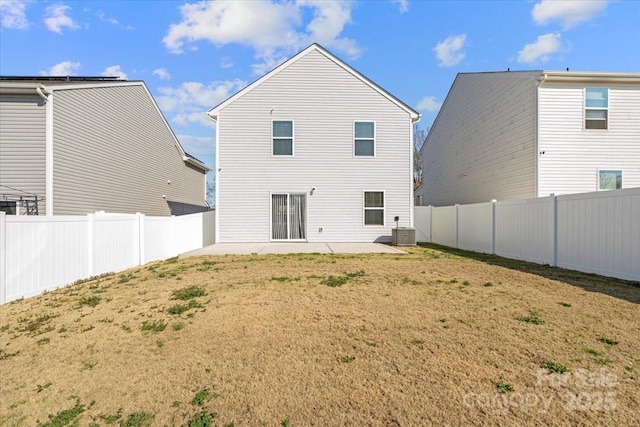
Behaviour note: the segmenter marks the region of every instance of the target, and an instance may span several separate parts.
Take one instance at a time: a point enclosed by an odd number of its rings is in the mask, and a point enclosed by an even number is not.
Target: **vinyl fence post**
[[[429,204],[429,243],[432,243],[433,239],[432,238],[433,214],[433,206]]]
[[[459,223],[458,225],[459,217],[459,204],[455,204],[455,248],[459,248]]]
[[[496,199],[492,199],[491,201],[492,205],[492,249],[491,254],[495,254],[496,242],[496,204],[497,200]]]
[[[90,212],[87,216],[87,226],[88,246],[87,257],[88,255],[87,264],[87,277],[90,277],[96,275],[94,272],[94,238],[95,218],[95,214]]]
[[[0,306],[6,302],[6,258],[7,254],[6,241],[6,213],[0,210]]]
[[[138,221],[138,229],[139,231],[138,235],[139,249],[139,254],[138,265],[143,265],[145,262],[145,250],[144,246],[145,236],[145,226],[144,228],[145,220],[145,215],[141,213],[136,213]]]
[[[554,193],[553,198],[553,251],[552,266],[557,266],[558,258],[558,200],[556,195]]]

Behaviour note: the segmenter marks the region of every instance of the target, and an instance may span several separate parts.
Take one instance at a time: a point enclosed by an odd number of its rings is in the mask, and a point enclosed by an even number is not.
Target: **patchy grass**
[[[98,305],[102,299],[98,296],[90,296],[88,297],[84,297],[80,299],[80,305],[86,305],[90,307],[94,307]]]
[[[628,282],[527,263],[431,246],[407,248],[408,255],[360,254],[317,254],[228,256],[170,259],[0,306],[0,389],[0,425],[140,426],[357,425],[555,425],[560,418],[566,425],[629,425],[636,421],[640,343],[637,327],[640,287]],[[596,398],[614,392],[615,410],[566,411],[567,391]],[[551,399],[548,408],[498,407],[492,405],[534,395]]]
[[[610,338],[604,337],[598,337],[597,340],[602,343],[609,346],[617,345],[618,343],[619,342],[615,340]]]
[[[504,380],[494,381],[493,383],[497,391],[502,394],[514,391],[514,387],[510,384],[503,381]]]
[[[49,421],[45,423],[38,423],[38,427],[59,427],[66,426],[76,421],[76,418],[80,416],[85,410],[85,406],[81,404],[79,399],[76,399],[76,403],[72,408],[60,411],[55,415],[49,415]]]
[[[549,373],[553,373],[562,374],[566,372],[567,372],[567,367],[563,365],[555,362],[546,362],[541,365],[542,368],[546,369]]]
[[[188,311],[195,308],[203,308],[203,305],[199,303],[194,299],[191,299],[188,304],[176,304],[168,308],[167,311],[170,314],[175,315],[179,315]]]
[[[536,325],[541,325],[546,324],[544,320],[540,318],[540,314],[537,311],[531,310],[528,316],[524,316],[518,317],[517,318],[519,321]]]
[[[206,292],[204,288],[199,286],[194,285],[192,286],[185,287],[175,291],[172,294],[172,299],[188,301],[189,300],[206,295]]]

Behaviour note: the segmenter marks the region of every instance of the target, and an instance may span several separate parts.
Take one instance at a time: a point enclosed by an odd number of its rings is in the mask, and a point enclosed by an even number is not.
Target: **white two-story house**
[[[422,148],[423,185],[416,190],[416,204],[436,206],[485,202],[494,199],[500,200],[517,199],[635,187],[640,186],[640,73],[598,73],[584,72],[513,71],[503,72],[460,73],[456,78]]]
[[[216,121],[216,242],[259,242],[282,241],[335,242],[369,242],[391,240],[392,227],[413,227],[412,176],[412,127],[419,119],[418,113],[317,44],[313,44],[209,111],[209,116]]]

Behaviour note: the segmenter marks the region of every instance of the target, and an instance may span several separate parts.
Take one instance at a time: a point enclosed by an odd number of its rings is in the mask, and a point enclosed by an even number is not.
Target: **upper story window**
[[[608,88],[585,88],[585,129],[608,129]]]
[[[599,170],[598,177],[598,190],[614,190],[622,188],[622,170]]]
[[[375,122],[354,122],[354,152],[355,156],[366,156],[373,157],[375,154]]]
[[[272,151],[273,155],[293,156],[293,121],[290,120],[286,121],[274,121],[272,123],[272,134],[273,146]]]

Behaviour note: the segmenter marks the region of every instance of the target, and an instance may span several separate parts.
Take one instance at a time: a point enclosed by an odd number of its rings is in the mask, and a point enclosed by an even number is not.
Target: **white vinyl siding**
[[[4,193],[11,197],[17,197],[21,195],[34,194],[40,199],[46,197],[46,107],[42,98],[35,95],[0,95],[0,199]],[[41,200],[38,204],[39,214],[44,215],[46,211],[46,202]]]
[[[219,110],[217,126],[218,153],[217,210],[220,242],[268,242],[270,238],[270,211],[271,195],[275,193],[307,194],[307,240],[311,242],[364,241],[391,238],[390,227],[363,227],[363,191],[369,187],[385,192],[385,224],[392,224],[393,216],[400,216],[400,226],[411,226],[411,147],[411,121],[409,113],[337,64],[318,50],[310,50]],[[367,119],[376,123],[376,156],[365,162],[354,156],[354,121],[361,120],[364,111]],[[271,124],[273,120],[293,120],[295,124],[295,156],[273,156],[271,144],[265,144],[272,136]],[[247,117],[251,117],[251,126],[247,126]]]
[[[423,184],[416,192],[416,196],[422,196],[423,204],[439,206],[485,202],[494,199],[502,200],[509,199],[535,197],[536,147],[535,143],[536,125],[536,102],[537,72],[506,72],[502,73],[471,73],[458,75],[426,139],[422,151]]]
[[[608,129],[604,131],[589,130],[585,129],[583,119],[585,86],[581,84],[546,83],[539,90],[539,151],[544,153],[539,156],[539,187],[538,196],[542,196],[598,191],[598,170],[622,170],[624,177],[624,188],[640,187],[640,86],[620,85],[608,85]]]
[[[174,141],[173,137],[151,99],[142,85],[129,86],[58,90],[54,91],[54,113],[53,124],[54,156],[53,179],[55,214],[80,214],[100,210],[122,213],[140,212],[149,215],[170,215],[167,200],[206,207],[203,172],[185,163]]]

